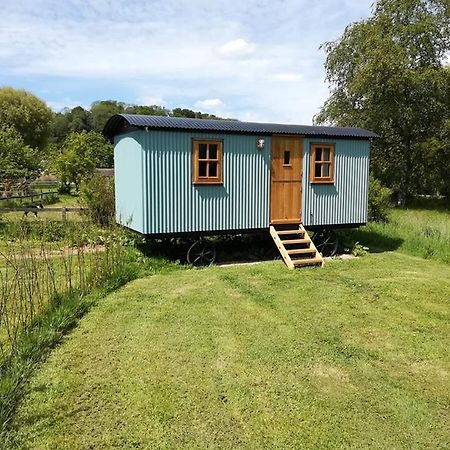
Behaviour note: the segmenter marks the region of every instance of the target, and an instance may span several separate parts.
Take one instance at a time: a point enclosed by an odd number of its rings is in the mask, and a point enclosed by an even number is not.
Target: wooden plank
[[[271,220],[270,223],[272,225],[296,225],[298,226],[300,222],[299,221],[298,219],[280,219],[278,220]]]
[[[85,208],[54,208],[48,207],[50,208],[43,207],[45,208],[27,207],[11,207],[7,208],[0,208],[0,212],[37,212],[41,213],[50,212],[62,212],[63,209],[68,212],[80,212],[85,210]]]
[[[295,268],[295,266],[315,265],[318,264],[322,265],[323,261],[324,260],[320,257],[316,257],[314,258],[307,258],[295,260],[292,261]]]
[[[270,204],[270,224],[283,223],[300,223],[301,199],[302,153],[303,139],[299,137],[279,136],[273,136],[271,150],[271,181]],[[289,160],[286,164],[286,154]]]
[[[323,266],[324,262],[322,257],[317,250],[314,244],[310,238],[307,232],[302,225],[299,225],[299,229],[289,230],[283,230],[277,231],[274,226],[270,226],[270,233],[281,255],[287,266],[291,270],[298,266],[317,265]],[[295,239],[281,240],[279,234],[283,235],[296,234],[296,233],[304,235],[304,239]],[[286,249],[285,244],[289,245],[302,244],[308,244],[308,248],[292,248],[288,250]],[[304,255],[307,257],[292,260],[290,255]]]
[[[310,248],[314,249],[316,253],[316,258],[319,258],[321,261],[321,265],[323,268],[324,264],[324,260],[321,254],[318,252],[316,247],[315,246],[313,241],[311,240],[310,244]],[[305,237],[308,237],[309,239],[309,236],[307,232],[304,228],[303,225],[300,225],[299,229],[305,231]]]
[[[281,241],[283,245],[302,244],[310,243],[311,242],[310,238],[306,238],[306,237],[303,239],[299,239],[283,240]]]
[[[303,231],[299,229],[296,229],[292,230],[277,230],[277,234],[280,235],[298,234],[300,234],[304,235],[304,231]]]
[[[297,249],[293,249],[287,250],[287,253],[290,255],[303,254],[313,253],[317,253],[318,252],[310,247],[309,248]]]
[[[293,270],[295,267],[290,257],[287,253],[285,248],[280,239],[274,227],[272,226],[269,227],[270,233],[285,263],[290,270]]]
[[[29,198],[33,199],[34,197],[38,196],[43,197],[41,196],[58,194],[58,191],[42,192],[36,192],[32,194],[29,194],[20,196],[14,195],[7,197],[3,197],[3,193],[4,192],[0,191],[0,200],[6,201],[11,200],[17,199],[20,200],[24,199]]]

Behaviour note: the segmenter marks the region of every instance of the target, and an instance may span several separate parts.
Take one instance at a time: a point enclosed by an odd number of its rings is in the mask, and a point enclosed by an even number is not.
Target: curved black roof
[[[139,128],[173,130],[188,130],[204,132],[215,132],[241,134],[254,134],[259,135],[270,134],[281,134],[328,137],[370,139],[380,137],[373,132],[360,128],[344,127],[311,126],[268,123],[245,122],[229,120],[216,120],[184,118],[160,116],[125,114],[116,114],[109,119],[104,128],[103,133],[110,138],[130,128]]]

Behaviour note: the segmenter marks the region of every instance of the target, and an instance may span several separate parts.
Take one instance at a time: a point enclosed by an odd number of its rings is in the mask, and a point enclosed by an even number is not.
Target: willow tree
[[[400,203],[404,203],[413,186],[420,186],[420,180],[412,180],[413,176],[420,176],[418,152],[427,152],[423,144],[439,133],[450,113],[450,71],[445,66],[445,60],[450,50],[450,8],[447,0],[377,0],[373,6],[373,13],[368,19],[349,25],[338,40],[325,43],[323,47],[327,53],[326,67],[326,78],[331,87],[331,94],[314,120],[319,123],[328,123],[341,126],[359,126],[371,129],[382,137],[373,147],[372,158],[372,172],[388,186],[398,189]]]

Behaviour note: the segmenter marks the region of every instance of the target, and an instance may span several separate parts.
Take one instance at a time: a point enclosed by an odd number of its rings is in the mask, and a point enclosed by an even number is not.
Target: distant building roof
[[[106,176],[114,176],[114,168],[96,168],[95,171],[101,175]]]
[[[229,120],[219,120],[199,119],[159,116],[124,114],[116,114],[109,119],[104,128],[103,133],[110,138],[131,128],[140,128],[166,130],[185,130],[204,132],[212,132],[241,134],[270,135],[274,134],[348,138],[370,139],[379,137],[378,135],[370,131],[364,129],[351,127],[339,127],[317,126],[245,122]]]

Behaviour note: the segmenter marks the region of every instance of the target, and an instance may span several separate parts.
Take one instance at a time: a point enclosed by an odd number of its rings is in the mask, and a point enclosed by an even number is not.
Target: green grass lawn
[[[12,424],[17,431],[10,436],[18,448],[40,449],[265,448],[331,448],[426,449],[448,448],[450,441],[450,352],[450,266],[396,252],[384,252],[349,261],[330,260],[325,267],[288,271],[280,261],[248,266],[179,271],[137,280],[105,299],[82,320],[79,327],[55,350],[33,380]]]
[[[417,204],[404,209],[395,208],[390,210],[388,223],[370,223],[366,226],[353,232],[354,237],[362,243],[369,246],[371,250],[399,250],[422,258],[439,260],[450,264],[450,208],[449,203],[427,201],[422,201]]]

